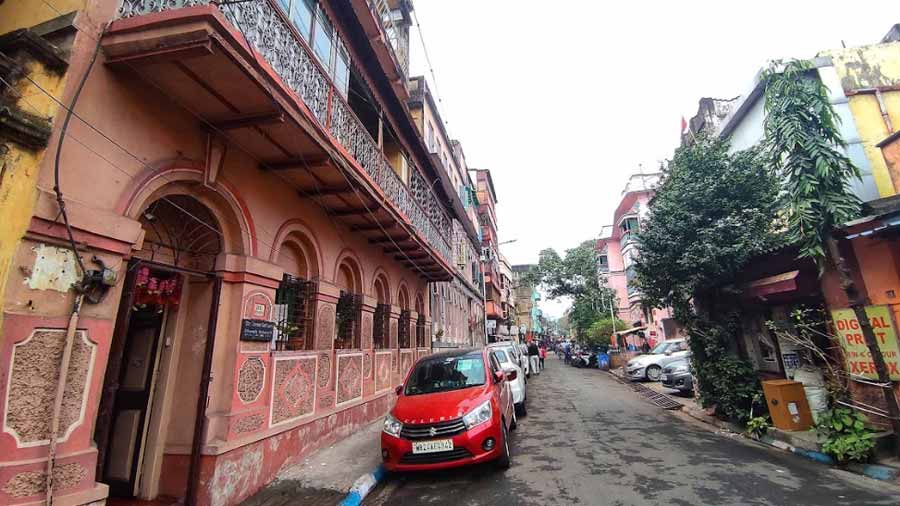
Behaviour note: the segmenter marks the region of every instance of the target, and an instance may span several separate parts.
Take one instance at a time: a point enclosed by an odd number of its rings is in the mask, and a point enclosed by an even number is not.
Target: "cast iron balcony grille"
[[[410,222],[423,239],[449,263],[452,259],[450,244],[451,222],[435,194],[416,168],[412,167],[409,188],[394,171],[376,142],[367,131],[305,45],[297,39],[288,23],[279,15],[271,0],[247,0],[243,2],[219,6],[219,11],[244,35],[251,46],[266,60],[287,86],[301,98],[317,119],[359,164]],[[128,18],[155,12],[212,4],[212,0],[123,0],[118,12],[119,18]]]

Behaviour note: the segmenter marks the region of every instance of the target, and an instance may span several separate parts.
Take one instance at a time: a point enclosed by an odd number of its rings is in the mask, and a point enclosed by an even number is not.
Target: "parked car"
[[[663,368],[660,378],[662,385],[668,388],[679,390],[684,393],[693,392],[693,380],[689,360],[686,358],[671,362]]]
[[[527,383],[526,369],[527,355],[523,355],[523,354],[518,344],[514,342],[510,341],[504,341],[503,344],[505,344],[509,347],[513,360],[519,368],[521,373],[523,377],[523,381],[526,385]]]
[[[513,402],[518,415],[523,416],[527,414],[526,400],[527,398],[525,376],[521,368],[521,364],[516,356],[516,345],[512,343],[504,342],[490,344],[487,347],[496,357],[505,371],[516,371],[516,379],[509,382],[513,398]]]
[[[403,384],[397,387],[397,401],[384,421],[381,437],[382,456],[385,468],[391,471],[409,471],[441,469],[491,461],[495,461],[502,469],[510,466],[509,432],[516,428],[516,417],[510,385],[517,378],[517,371],[505,372],[497,358],[487,349],[457,349],[423,357],[415,363]]]
[[[530,377],[532,373],[531,369],[531,365],[530,358],[528,352],[527,345],[523,344],[517,344],[521,356],[521,360],[524,364],[524,370],[526,375],[526,379]]]
[[[676,339],[658,343],[648,354],[637,356],[628,361],[625,368],[626,376],[632,380],[644,380],[659,381],[662,369],[670,363],[690,356],[690,352],[688,348],[688,342],[684,339]]]

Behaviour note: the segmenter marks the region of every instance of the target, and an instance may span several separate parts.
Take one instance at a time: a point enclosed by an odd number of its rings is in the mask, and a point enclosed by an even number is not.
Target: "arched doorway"
[[[180,182],[158,192],[133,217],[139,221],[144,231],[143,247],[134,253],[129,263],[104,381],[104,388],[94,436],[98,447],[98,480],[110,485],[110,497],[154,499],[158,496],[185,498],[186,503],[192,504],[199,476],[199,461],[204,425],[221,282],[213,273],[219,256],[227,250],[227,229],[207,203],[214,205],[216,201],[185,193]]]

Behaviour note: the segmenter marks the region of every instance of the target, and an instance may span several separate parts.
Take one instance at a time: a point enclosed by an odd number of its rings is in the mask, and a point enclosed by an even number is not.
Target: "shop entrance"
[[[213,214],[195,198],[183,195],[171,195],[152,202],[139,218],[146,232],[143,247],[129,263],[112,342],[94,436],[98,449],[97,478],[110,486],[111,503],[122,504],[143,500],[174,503],[194,504],[204,428],[221,281],[213,272],[216,258],[222,251],[222,235]]]

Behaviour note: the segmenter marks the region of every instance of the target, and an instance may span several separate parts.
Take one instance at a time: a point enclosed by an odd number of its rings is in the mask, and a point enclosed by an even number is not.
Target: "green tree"
[[[676,318],[688,332],[701,401],[706,406],[715,405],[720,416],[741,421],[746,421],[761,389],[751,364],[735,355],[734,337],[740,333],[740,301],[726,289],[744,264],[755,255],[778,243],[774,229],[778,217],[778,180],[766,169],[764,161],[757,149],[730,154],[727,142],[701,136],[688,145],[678,148],[665,171],[665,177],[652,202],[650,216],[638,234],[640,255],[636,263],[637,278],[646,303],[658,307],[672,306]]]
[[[553,249],[546,249],[540,252],[538,264],[526,275],[525,282],[540,286],[551,299],[566,297],[572,299],[572,305],[567,315],[569,329],[579,336],[583,337],[592,323],[610,313],[610,308],[616,305],[615,292],[600,283],[597,273],[597,265],[596,239],[583,241],[579,246],[565,251],[565,255],[561,256]]]
[[[815,259],[822,273],[830,266],[834,267],[858,321],[881,383],[891,385],[884,359],[865,311],[866,297],[858,290],[832,233],[835,228],[855,218],[860,214],[861,204],[851,190],[851,181],[861,179],[859,170],[842,151],[847,146],[838,129],[839,118],[835,113],[828,98],[827,89],[814,73],[810,61],[774,62],[763,75],[766,82],[765,100],[765,147],[770,160],[777,173],[782,177],[787,208],[788,235],[800,248],[800,256]],[[895,433],[900,433],[900,408],[891,386],[882,387],[889,417]]]
[[[595,321],[591,324],[586,334],[586,343],[595,346],[602,346],[609,347],[611,344],[611,336],[615,330],[622,330],[627,328],[627,324],[618,318],[606,317]]]

